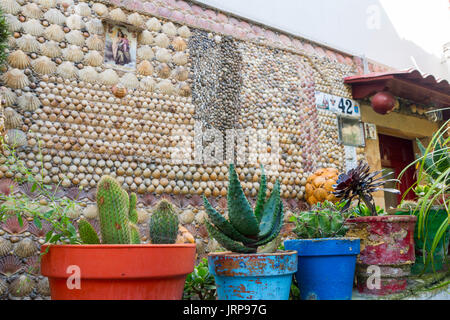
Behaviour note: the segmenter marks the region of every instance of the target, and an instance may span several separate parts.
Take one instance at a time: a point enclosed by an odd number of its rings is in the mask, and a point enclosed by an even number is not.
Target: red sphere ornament
[[[379,92],[372,97],[372,99],[371,104],[375,112],[382,114],[386,114],[390,112],[394,109],[396,101],[395,97],[389,92],[385,91],[381,92]]]

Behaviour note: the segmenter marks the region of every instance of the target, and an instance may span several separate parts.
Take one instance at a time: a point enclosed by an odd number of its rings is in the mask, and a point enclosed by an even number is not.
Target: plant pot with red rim
[[[151,244],[140,244],[140,236],[137,227],[136,194],[128,195],[112,177],[104,176],[99,182],[97,190],[97,203],[100,221],[101,241],[94,227],[86,220],[79,220],[78,229],[82,244],[68,245],[46,245],[42,247],[41,273],[49,278],[51,298],[66,300],[74,299],[91,300],[131,300],[182,299],[185,278],[194,268],[196,249],[195,244],[176,244],[178,229],[178,217],[170,203],[164,200],[159,203],[149,222]]]

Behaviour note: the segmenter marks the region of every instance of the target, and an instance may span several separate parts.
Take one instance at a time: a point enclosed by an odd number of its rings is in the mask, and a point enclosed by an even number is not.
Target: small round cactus
[[[150,239],[152,244],[174,244],[177,238],[179,221],[178,216],[173,206],[169,201],[165,200],[161,200],[158,205],[156,209],[151,216],[149,221]]]

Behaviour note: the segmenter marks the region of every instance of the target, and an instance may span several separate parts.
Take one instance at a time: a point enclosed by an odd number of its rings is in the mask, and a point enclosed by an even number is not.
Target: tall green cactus
[[[171,203],[166,200],[161,200],[158,204],[156,209],[153,213],[149,221],[149,233],[152,244],[172,244],[176,242],[178,232],[179,222],[178,216],[173,207]]]
[[[280,198],[280,185],[278,179],[270,195],[266,202],[266,178],[263,167],[261,166],[262,172],[259,191],[254,211],[246,198],[240,183],[233,164],[230,164],[229,173],[229,184],[227,197],[229,221],[213,208],[207,199],[203,197],[205,208],[209,218],[205,223],[210,236],[216,239],[222,246],[231,251],[241,253],[256,253],[258,247],[268,243],[277,237],[281,229],[283,220],[283,204]]]
[[[139,232],[136,225],[137,221],[137,213],[136,208],[137,196],[133,192],[129,198],[127,192],[121,188],[120,184],[113,178],[109,176],[103,176],[100,181],[97,187],[97,205],[99,214],[101,234],[103,244],[136,244],[140,243]],[[93,227],[85,220],[80,220],[79,229],[80,237],[85,244],[96,244],[98,237]]]

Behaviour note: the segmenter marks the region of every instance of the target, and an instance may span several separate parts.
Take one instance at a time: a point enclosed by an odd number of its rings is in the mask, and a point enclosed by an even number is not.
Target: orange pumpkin
[[[321,168],[316,171],[311,175],[307,178],[307,182],[305,187],[306,195],[306,199],[309,204],[313,205],[326,200],[333,202],[337,202],[337,198],[331,193],[334,191],[333,186],[336,182],[338,178],[339,174],[337,169],[333,168]]]

